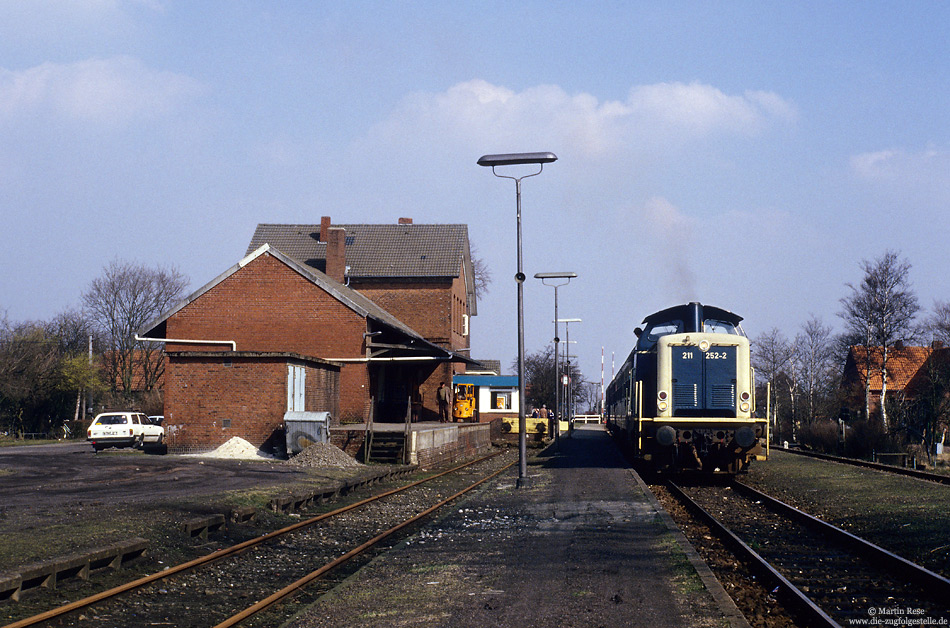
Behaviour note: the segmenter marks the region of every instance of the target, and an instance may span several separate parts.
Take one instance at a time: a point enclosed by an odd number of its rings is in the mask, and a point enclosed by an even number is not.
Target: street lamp
[[[538,152],[534,153],[524,153],[485,155],[478,159],[478,165],[492,168],[493,176],[515,180],[516,186],[517,259],[517,271],[515,277],[517,286],[518,353],[519,410],[519,470],[518,487],[525,485],[527,476],[526,457],[526,433],[524,365],[524,328],[523,283],[526,277],[523,272],[522,253],[521,188],[521,181],[525,178],[539,175],[543,170],[543,164],[557,161],[557,156],[549,152]],[[524,164],[538,164],[538,171],[518,177],[497,174],[496,167]]]
[[[558,287],[568,284],[572,278],[576,278],[576,273],[572,272],[557,272],[553,273],[538,273],[534,275],[535,278],[541,279],[543,284],[554,287],[554,312],[555,318],[554,323],[555,327],[554,332],[554,348],[555,366],[554,370],[555,378],[555,391],[556,395],[554,409],[554,422],[552,427],[556,445],[559,443],[560,391],[559,350],[558,345],[560,340],[559,338],[557,316],[558,318]],[[557,280],[566,280],[559,283],[548,283],[548,281],[555,281]]]
[[[566,333],[566,343],[565,357],[566,373],[565,377],[570,378],[571,371],[570,368],[570,352],[569,327],[570,323],[578,323],[583,321],[579,318],[568,318],[566,319],[556,319],[555,323],[560,322],[565,323]],[[567,387],[565,401],[568,405],[568,437],[572,436],[573,432],[573,397],[571,392],[570,381],[566,385]]]

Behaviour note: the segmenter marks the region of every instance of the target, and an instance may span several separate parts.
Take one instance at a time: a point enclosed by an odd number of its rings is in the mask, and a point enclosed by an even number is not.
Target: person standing
[[[445,382],[440,382],[437,392],[437,399],[439,408],[440,422],[444,423],[449,421],[449,417],[448,412],[450,397],[449,389],[446,387]]]

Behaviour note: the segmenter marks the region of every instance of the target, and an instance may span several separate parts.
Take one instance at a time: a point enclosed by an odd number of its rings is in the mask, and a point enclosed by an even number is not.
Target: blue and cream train
[[[666,473],[699,472],[730,474],[741,472],[756,458],[765,459],[768,426],[766,419],[754,417],[755,399],[754,373],[750,363],[750,344],[740,325],[741,317],[728,311],[694,302],[669,308],[645,317],[643,328],[636,328],[637,344],[606,390],[605,412],[608,428],[629,447],[635,456],[656,471]]]

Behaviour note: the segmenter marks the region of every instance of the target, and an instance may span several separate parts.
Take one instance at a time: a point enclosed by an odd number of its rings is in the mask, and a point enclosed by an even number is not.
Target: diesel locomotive
[[[734,474],[745,470],[754,458],[766,458],[767,420],[754,416],[755,404],[754,374],[750,362],[750,344],[740,325],[742,317],[723,309],[694,302],[660,311],[645,317],[642,328],[636,328],[637,343],[605,392],[605,412],[608,429],[626,444],[634,456],[656,472],[674,474],[694,471],[711,474]]]

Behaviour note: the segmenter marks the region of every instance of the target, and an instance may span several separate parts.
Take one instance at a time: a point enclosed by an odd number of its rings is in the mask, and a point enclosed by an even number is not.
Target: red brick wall
[[[174,354],[168,356],[167,366],[168,374],[165,396],[165,427],[169,450],[176,453],[210,451],[237,435],[256,446],[282,443],[283,415],[287,408],[288,363],[298,364],[302,362],[280,357],[233,357],[223,354],[203,357],[184,357]],[[337,401],[339,385],[339,367],[306,363],[306,410],[311,411],[329,411],[333,417],[340,413]]]
[[[269,351],[290,352],[327,359],[364,357],[363,333],[367,330],[365,319],[273,256],[264,253],[167,319],[165,337],[185,339],[235,340],[239,351]],[[340,413],[333,419],[362,418],[369,392],[366,364],[349,364],[344,367],[340,377]],[[166,351],[222,350],[221,346],[186,345],[167,343]]]
[[[388,311],[432,343],[453,351],[469,347],[469,337],[462,336],[463,326],[462,314],[468,314],[464,278],[437,282],[414,282],[387,284],[367,283],[352,283],[353,287]],[[450,387],[453,373],[465,373],[464,363],[444,363],[437,366],[433,373],[419,388],[424,401],[423,420],[438,420],[438,409],[435,392],[442,380]]]
[[[431,342],[448,348],[451,341],[451,320],[452,312],[451,283],[447,280],[439,283],[360,283],[352,282],[350,287],[357,290]]]
[[[351,287],[362,293],[431,342],[454,351],[469,347],[469,337],[463,336],[464,326],[463,315],[469,314],[468,310],[464,276],[453,279],[436,282],[380,283],[373,282],[352,283]]]

